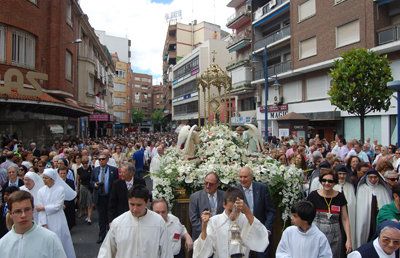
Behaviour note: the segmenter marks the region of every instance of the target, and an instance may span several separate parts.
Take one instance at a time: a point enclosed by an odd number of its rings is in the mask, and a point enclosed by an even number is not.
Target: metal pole
[[[399,148],[400,146],[400,91],[397,91],[397,148]]]
[[[268,98],[268,87],[269,89],[268,80],[268,73],[267,58],[268,60],[267,51],[267,46],[265,45],[263,53],[263,62],[264,76],[264,80],[265,98],[265,106],[264,111],[265,119],[264,123],[265,131],[265,142],[269,141],[268,140],[268,104],[267,106]]]

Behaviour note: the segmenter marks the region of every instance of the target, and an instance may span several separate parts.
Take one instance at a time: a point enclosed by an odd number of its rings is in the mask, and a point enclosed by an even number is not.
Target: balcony
[[[251,20],[251,6],[246,4],[237,10],[236,13],[231,16],[227,19],[227,25],[226,25],[228,28],[235,29],[239,28]]]
[[[253,15],[253,23],[255,23],[267,16],[271,13],[279,9],[290,2],[290,0],[270,0],[268,3],[261,7],[256,10]]]
[[[287,26],[282,28],[274,32],[260,40],[256,41],[254,44],[254,49],[255,51],[266,46],[268,47],[272,44],[282,40],[283,42],[283,39],[289,39],[291,34],[290,29],[290,25]]]
[[[230,71],[238,67],[243,66],[250,66],[250,59],[246,58],[248,59],[234,60],[228,63],[227,67],[226,65],[226,70],[229,71]]]
[[[269,66],[268,67],[268,74],[269,78],[271,76],[280,74],[288,71],[291,70],[291,60]],[[254,73],[254,81],[262,79],[264,79],[264,74],[263,70],[256,70]]]
[[[227,48],[229,52],[232,52],[237,51],[247,46],[252,43],[251,42],[252,34],[250,29],[247,29],[233,36],[231,39],[228,43]]]
[[[379,32],[378,33],[378,45],[386,44],[392,42],[399,40],[400,40],[400,24],[397,24],[390,28],[388,28]]]
[[[235,8],[241,5],[247,1],[245,0],[231,0],[227,5],[227,7],[231,7]]]

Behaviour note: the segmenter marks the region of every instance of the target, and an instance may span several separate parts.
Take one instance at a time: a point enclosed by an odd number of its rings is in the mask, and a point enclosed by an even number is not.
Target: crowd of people
[[[186,229],[176,216],[172,215],[167,202],[162,199],[153,199],[151,195],[151,182],[146,175],[160,169],[160,159],[167,147],[177,147],[177,133],[134,133],[113,138],[57,141],[51,146],[37,147],[33,141],[26,146],[17,139],[4,139],[0,159],[0,185],[1,189],[0,226],[0,255],[18,252],[25,249],[13,250],[11,244],[22,240],[17,236],[22,234],[34,238],[43,234],[44,245],[58,255],[49,257],[76,257],[70,231],[75,225],[76,217],[84,219],[88,226],[92,225],[93,211],[98,213],[98,238],[97,243],[101,245],[98,257],[184,257],[184,249],[193,251],[193,257],[275,257],[319,257],[364,257],[363,253],[378,255],[369,257],[394,257],[400,246],[400,187],[399,183],[400,151],[394,145],[383,146],[375,140],[371,143],[369,138],[363,143],[357,140],[346,140],[338,134],[331,142],[316,136],[308,140],[294,136],[278,138],[272,136],[262,146],[257,138],[246,137],[249,152],[262,152],[272,157],[285,166],[295,166],[304,172],[304,199],[294,206],[292,212],[292,226],[285,230],[275,253],[270,243],[274,234],[273,225],[276,213],[267,185],[255,181],[250,167],[241,167],[237,175],[237,185],[223,189],[217,173],[211,172],[204,177],[204,188],[190,195],[189,209],[190,231]],[[244,128],[237,127],[237,137],[245,137]],[[29,248],[36,241],[28,242],[18,243]]]

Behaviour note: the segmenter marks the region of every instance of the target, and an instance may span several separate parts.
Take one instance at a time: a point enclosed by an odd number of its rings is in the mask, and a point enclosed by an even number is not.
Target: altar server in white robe
[[[366,175],[360,180],[357,188],[356,201],[356,244],[354,248],[357,248],[371,240],[375,232],[376,220],[377,214],[379,209],[383,206],[391,202],[391,196],[388,190],[385,186],[385,183],[379,174],[375,169],[372,168],[367,171]]]
[[[0,257],[5,258],[67,258],[59,239],[55,233],[36,224],[33,220],[33,199],[31,194],[26,191],[16,191],[10,195],[8,202],[12,219],[14,224],[11,230],[4,236],[0,240]]]
[[[203,211],[201,216],[202,222],[201,234],[194,244],[193,258],[206,258],[212,255],[215,258],[238,257],[249,257],[250,249],[259,252],[264,252],[269,243],[268,237],[269,233],[265,226],[253,216],[249,207],[244,202],[244,197],[242,192],[236,188],[229,188],[224,195],[224,212],[220,214],[211,217],[210,211]]]
[[[38,198],[36,209],[39,213],[38,216],[39,224],[54,232],[60,239],[63,245],[64,250],[68,258],[74,258],[76,257],[70,233],[65,215],[63,210],[64,206],[64,200],[70,201],[76,197],[76,192],[61,179],[55,169],[44,169],[43,178],[45,185],[38,192]]]
[[[23,190],[28,192],[32,195],[34,202],[34,206],[35,208],[35,204],[37,204],[37,194],[40,188],[44,186],[43,178],[36,173],[30,171],[25,174],[23,181],[24,181],[24,185],[20,187],[20,190]],[[34,209],[33,212],[33,218],[36,223],[38,223],[38,212]]]
[[[276,252],[276,258],[302,258],[306,257],[321,258],[332,258],[332,253],[330,245],[327,238],[324,233],[322,233],[316,225],[312,223],[316,215],[316,210],[313,203],[304,200],[299,202],[292,207],[291,212],[291,220],[293,225],[284,230]]]
[[[101,246],[97,258],[171,258],[173,257],[165,221],[159,214],[147,209],[147,204],[150,197],[150,193],[148,189],[141,185],[136,185],[129,191],[128,196],[129,211],[122,214],[113,220],[109,230]]]
[[[347,208],[349,219],[352,244],[354,248],[356,245],[356,198],[354,186],[351,182],[350,172],[345,165],[338,165],[335,169],[338,175],[338,184],[335,185],[333,189],[343,193],[346,199],[347,203]]]

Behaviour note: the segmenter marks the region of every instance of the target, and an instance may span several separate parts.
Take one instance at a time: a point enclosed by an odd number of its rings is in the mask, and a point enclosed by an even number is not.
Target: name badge
[[[332,213],[333,212],[340,213],[341,209],[341,207],[340,206],[332,205],[331,208]]]
[[[179,233],[175,233],[173,236],[173,239],[176,240],[180,240],[181,236]]]

